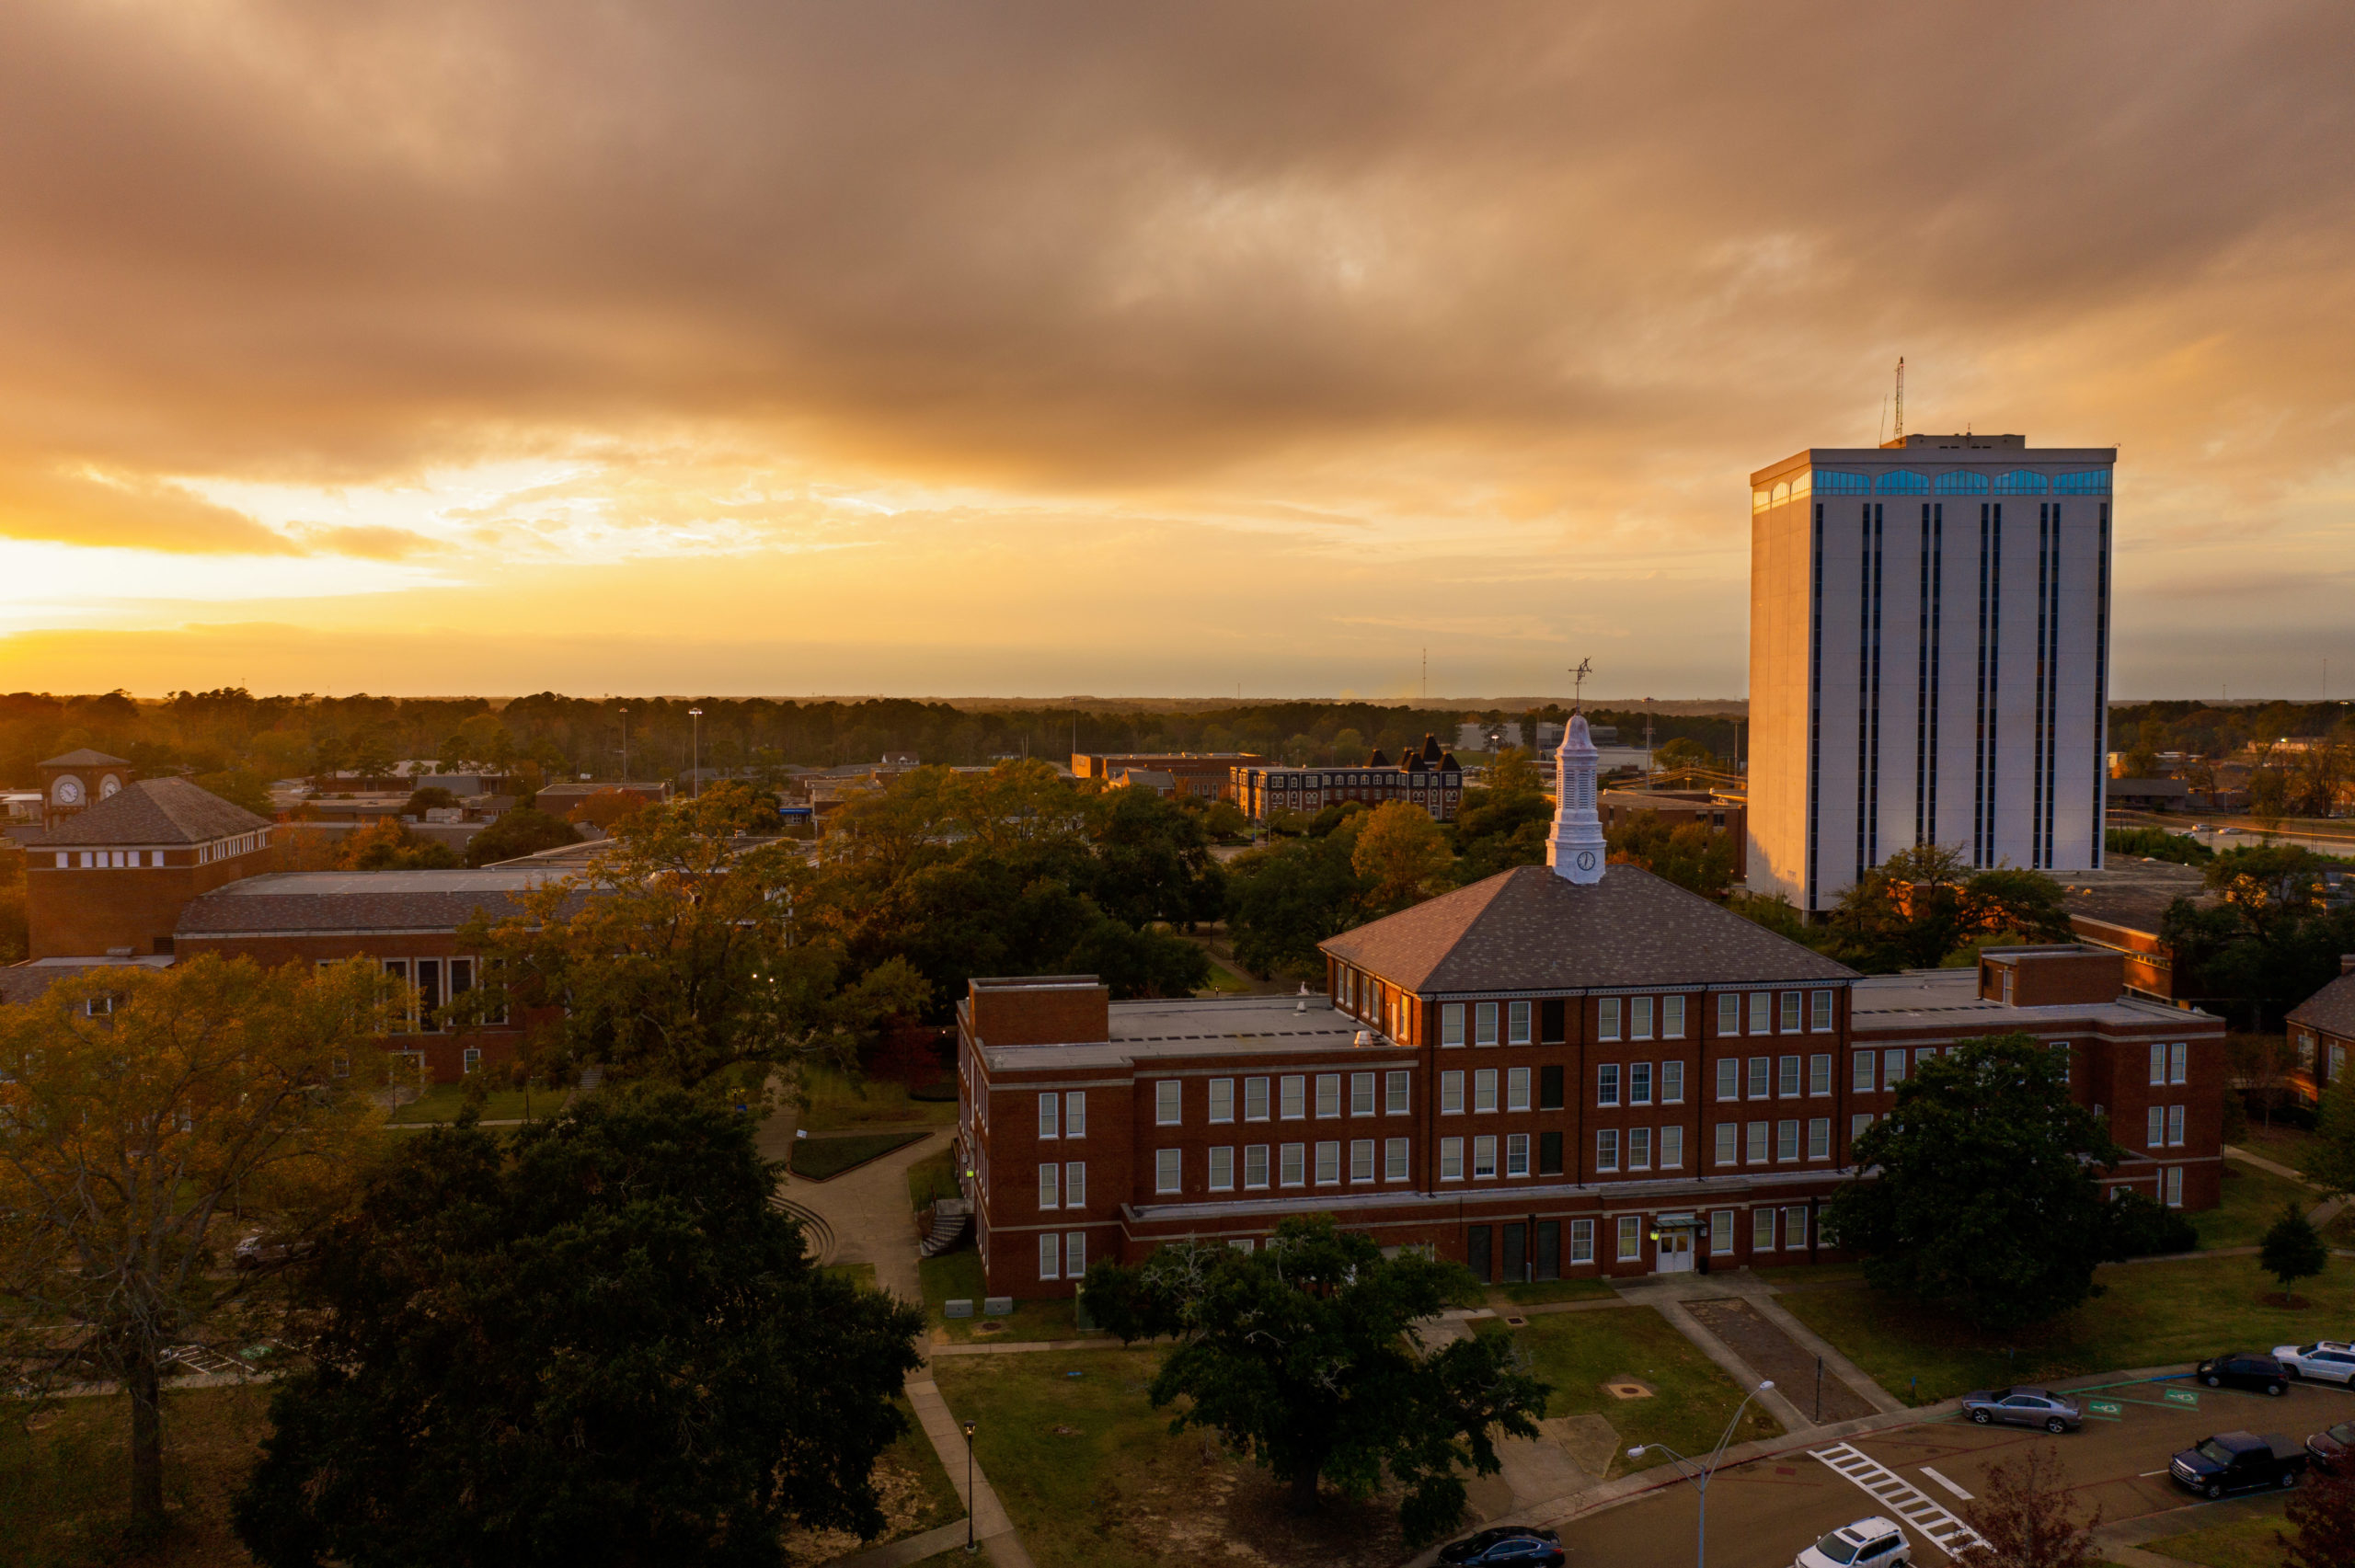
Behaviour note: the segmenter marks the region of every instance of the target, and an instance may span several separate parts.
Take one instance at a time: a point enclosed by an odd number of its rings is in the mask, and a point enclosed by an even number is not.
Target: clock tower
[[[38,763],[42,791],[44,826],[53,826],[90,806],[113,795],[138,775],[129,761],[85,748]]]
[[[1597,809],[1597,776],[1599,758],[1582,713],[1572,714],[1557,754],[1557,811],[1547,851],[1547,864],[1557,875],[1577,885],[1598,884],[1603,877],[1607,849]]]

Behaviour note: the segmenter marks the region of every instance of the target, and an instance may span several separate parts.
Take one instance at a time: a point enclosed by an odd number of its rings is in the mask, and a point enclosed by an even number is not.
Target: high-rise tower
[[[1752,475],[1750,887],[1786,895],[1803,910],[1829,910],[1847,886],[1900,849],[1931,842],[1957,850],[1971,866],[2014,865],[2064,872],[2102,864],[2114,448],[2030,449],[2021,435],[1908,435],[1878,449],[1808,449]]]
[[[1597,809],[1596,788],[1598,756],[1582,713],[1572,714],[1557,753],[1557,809],[1547,852],[1547,864],[1559,876],[1576,884],[1593,884],[1603,879],[1607,852]]]

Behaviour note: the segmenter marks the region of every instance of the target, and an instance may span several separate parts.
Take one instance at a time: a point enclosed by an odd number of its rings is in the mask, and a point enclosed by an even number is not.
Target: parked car
[[[2355,1422],[2344,1422],[2310,1436],[2305,1442],[2305,1448],[2315,1466],[2321,1471],[2335,1474],[2355,1448]]]
[[[2278,1397],[2286,1392],[2290,1379],[2289,1369],[2272,1356],[2236,1352],[2229,1352],[2200,1362],[2194,1371],[2198,1380],[2209,1388],[2230,1387],[2247,1389]]]
[[[1567,1558],[1556,1531],[1530,1527],[1507,1526],[1484,1530],[1442,1549],[1438,1562],[1450,1565],[1511,1564],[1521,1568],[1561,1568]]]
[[[2212,1500],[2230,1493],[2272,1487],[2292,1488],[2311,1461],[2307,1450],[2275,1433],[2259,1436],[2244,1431],[2213,1435],[2171,1459],[2169,1475],[2181,1487]]]
[[[1799,1552],[1792,1568],[1889,1568],[1892,1565],[1913,1563],[1909,1542],[1900,1526],[1891,1519],[1876,1516],[1857,1520],[1824,1536]]]
[[[245,1236],[233,1250],[233,1264],[237,1268],[249,1270],[278,1265],[308,1253],[314,1244],[307,1241],[291,1241],[273,1238],[260,1230]]]
[[[2324,1340],[2303,1345],[2276,1346],[2271,1356],[2296,1376],[2306,1379],[2347,1384],[2355,1381],[2355,1346],[2344,1342]]]
[[[2008,1424],[2041,1427],[2054,1435],[2081,1428],[2084,1412],[2075,1402],[2039,1387],[2019,1387],[1974,1391],[1962,1397],[1961,1409],[1975,1424]]]

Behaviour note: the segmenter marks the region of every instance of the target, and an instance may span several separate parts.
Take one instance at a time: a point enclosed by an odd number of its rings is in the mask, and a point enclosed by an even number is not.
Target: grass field
[[[839,1135],[796,1139],[788,1164],[792,1174],[821,1182],[913,1142],[927,1135],[922,1128],[884,1132]]]
[[[846,1281],[860,1288],[871,1290],[877,1288],[877,1270],[872,1263],[845,1263],[822,1266],[820,1272],[827,1276]]]
[[[1791,1293],[1781,1304],[1848,1355],[1891,1393],[1926,1403],[1983,1387],[2191,1361],[2232,1348],[2264,1350],[2280,1344],[2339,1333],[2355,1315],[2355,1261],[2334,1258],[2322,1276],[2301,1283],[2300,1294],[2310,1304],[2298,1311],[2264,1305],[2257,1299],[2279,1288],[2250,1256],[2111,1265],[2096,1276],[2106,1293],[2050,1322],[2006,1340],[1864,1287]]]
[[[958,1113],[955,1102],[914,1101],[905,1084],[879,1079],[856,1080],[822,1066],[804,1069],[799,1086],[808,1100],[798,1125],[814,1133],[845,1128],[896,1125],[924,1127],[954,1123]]]
[[[2234,1145],[2294,1169],[2299,1168],[2304,1153],[2315,1140],[2312,1133],[2286,1126],[2278,1125],[2269,1129],[2260,1119],[2252,1118],[2245,1136]]]
[[[936,1328],[944,1328],[953,1342],[996,1339],[1026,1342],[1063,1340],[1080,1337],[1074,1300],[1017,1300],[1014,1316],[988,1320],[980,1315],[987,1291],[979,1253],[968,1246],[942,1255],[920,1260],[919,1267],[927,1320]],[[942,1315],[945,1302],[953,1299],[971,1299],[976,1315],[971,1319],[948,1320]]]
[[[2320,1196],[2310,1188],[2239,1162],[2226,1160],[2219,1207],[2189,1216],[2204,1250],[2257,1244],[2281,1215],[2286,1203],[2295,1202],[2301,1209],[2311,1208]]]
[[[1491,1304],[1507,1303],[1515,1306],[1528,1306],[1564,1301],[1614,1298],[1616,1294],[1608,1282],[1601,1279],[1575,1279],[1490,1287],[1488,1295]]]
[[[123,1535],[128,1520],[127,1401],[118,1396],[64,1400],[27,1424],[17,1418],[0,1423],[0,1559],[15,1568],[69,1568],[135,1561],[146,1568],[222,1568],[250,1562],[227,1528],[227,1508],[268,1427],[266,1386],[169,1391],[165,1394],[166,1484],[169,1526],[165,1538],[145,1552],[132,1553]]]
[[[955,1166],[953,1148],[945,1148],[910,1165],[906,1173],[912,1211],[922,1210],[938,1199],[959,1196],[959,1190]]]
[[[1509,1333],[1526,1356],[1529,1371],[1552,1385],[1546,1413],[1550,1418],[1599,1411],[1621,1435],[1612,1473],[1629,1468],[1623,1450],[1638,1444],[1664,1441],[1688,1455],[1712,1448],[1743,1397],[1741,1390],[1659,1313],[1648,1308],[1634,1308],[1543,1315],[1519,1329],[1483,1323],[1483,1332]],[[1752,1402],[1735,1441],[1776,1436],[1782,1427]],[[1604,1390],[1605,1381],[1624,1377],[1637,1379],[1657,1391],[1650,1399],[1620,1400]],[[1667,1461],[1649,1456],[1633,1469]]]
[[[388,1125],[416,1125],[454,1121],[467,1102],[465,1084],[440,1084],[429,1090],[419,1098],[386,1114]],[[526,1116],[526,1093],[522,1089],[508,1088],[490,1091],[484,1095],[479,1117],[486,1121],[523,1120]],[[537,1086],[529,1093],[529,1113],[531,1119],[546,1119],[561,1106],[564,1091]]]
[[[2145,1542],[2143,1550],[2209,1568],[2280,1568],[2286,1558],[2280,1537],[2285,1526],[2279,1516],[2268,1516],[2198,1529]]]

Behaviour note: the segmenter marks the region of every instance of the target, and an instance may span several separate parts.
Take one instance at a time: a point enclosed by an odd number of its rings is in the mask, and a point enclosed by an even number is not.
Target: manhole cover
[[[1655,1391],[1637,1380],[1626,1379],[1608,1382],[1604,1385],[1605,1390],[1615,1398],[1622,1400],[1630,1400],[1653,1397]]]
[[[1504,1320],[1507,1325],[1516,1327],[1528,1325],[1528,1318],[1521,1316],[1509,1316]]]

